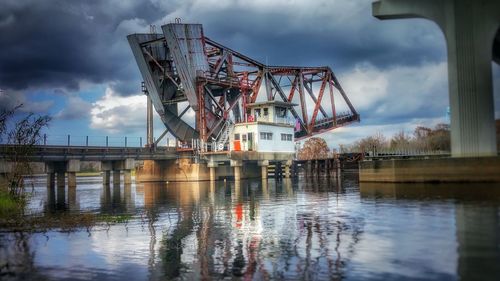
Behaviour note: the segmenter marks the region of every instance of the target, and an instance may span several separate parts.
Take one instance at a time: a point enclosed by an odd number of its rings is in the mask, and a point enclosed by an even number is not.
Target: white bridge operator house
[[[230,137],[230,151],[252,151],[260,153],[295,153],[294,138],[294,132],[295,122],[294,118],[289,116],[290,108],[295,105],[291,103],[278,101],[268,101],[248,104],[247,105],[247,121],[235,124],[234,129]]]

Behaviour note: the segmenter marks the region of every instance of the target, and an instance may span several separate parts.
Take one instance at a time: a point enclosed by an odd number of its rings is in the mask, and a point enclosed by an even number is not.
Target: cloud
[[[151,21],[165,15],[165,10],[159,10],[157,6],[150,2],[122,1],[86,1],[82,0],[68,1],[22,1],[4,0],[0,12],[0,60],[0,87],[18,90],[33,88],[61,88],[77,90],[82,82],[102,83],[126,81],[133,77],[140,82],[137,69],[132,67],[132,57],[125,37],[127,33],[145,31],[140,24]],[[133,90],[122,87],[122,94],[130,94]]]
[[[90,128],[99,130],[114,134],[125,134],[144,130],[146,122],[146,97],[143,95],[134,95],[126,97],[120,96],[110,88],[107,88],[103,97],[92,104],[92,108],[90,112],[91,120]]]
[[[19,105],[23,105],[19,110],[20,112],[41,114],[45,114],[54,106],[54,102],[50,100],[40,101],[29,100],[26,96],[24,92],[20,91],[4,90],[0,90],[0,110],[9,110]]]
[[[418,19],[384,22],[374,18],[371,14],[371,0],[365,0],[309,1],[236,1],[186,1],[172,13],[163,18],[158,24],[171,21],[176,17],[182,18],[184,22],[203,22],[205,34],[221,43],[261,61],[267,60],[272,64],[301,65],[330,65],[336,72],[352,68],[358,62],[369,62],[382,68],[400,64],[414,65],[430,61],[442,61],[446,55],[444,37],[436,24],[426,20]]]
[[[0,86],[18,90],[41,87],[77,90],[83,82],[110,84],[119,95],[131,95],[137,90],[141,78],[125,37],[129,33],[148,32],[149,22],[159,26],[181,17],[184,22],[198,22],[204,24],[205,32],[215,40],[263,61],[267,57],[271,64],[330,65],[339,70],[351,69],[355,62],[368,61],[379,67],[403,63],[415,64],[423,61],[442,60],[444,51],[441,32],[429,22],[421,20],[416,24],[409,21],[402,21],[397,24],[385,24],[371,17],[371,0],[355,0],[318,1],[313,4],[306,1],[257,1],[253,2],[241,1],[86,1],[82,0],[68,1],[25,1],[5,0],[0,15]]]
[[[55,118],[60,119],[67,120],[84,119],[88,117],[92,108],[92,104],[84,100],[78,96],[68,96],[64,108],[55,115]]]
[[[343,75],[340,80],[351,101],[361,114],[363,122],[374,123],[403,122],[415,118],[425,118],[443,116],[449,103],[448,99],[447,66],[446,61],[415,66],[398,66],[387,69],[380,69],[372,65],[366,64],[358,65],[350,72]]]
[[[381,21],[371,15],[371,0],[320,0],[316,1],[284,0],[269,1],[191,0],[151,0],[145,1],[123,0],[95,1],[77,0],[71,1],[3,0],[0,18],[0,88],[15,94],[15,100],[25,103],[25,109],[45,113],[55,105],[51,100],[40,101],[35,94],[41,90],[60,89],[71,94],[54,93],[54,100],[65,98],[69,107],[57,113],[60,118],[74,120],[90,114],[91,129],[117,133],[144,132],[146,98],[137,94],[142,79],[125,36],[131,33],[149,32],[149,24],[155,24],[157,28],[178,18],[187,23],[203,23],[205,35],[218,42],[258,60],[272,64],[315,66],[330,66],[336,74],[350,99],[361,114],[363,124],[367,126],[390,124],[410,124],[411,120],[432,120],[442,117],[448,104],[445,39],[436,24],[424,19]],[[85,102],[86,84],[108,89],[101,98],[97,97],[91,108]],[[494,68],[496,116],[500,117],[500,93],[498,64]],[[13,102],[0,97],[0,107]]]

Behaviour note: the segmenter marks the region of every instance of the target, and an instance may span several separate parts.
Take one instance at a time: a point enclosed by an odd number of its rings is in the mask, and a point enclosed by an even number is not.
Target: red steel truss
[[[166,35],[154,34],[153,38],[146,35],[130,35],[129,40],[144,78],[150,79],[148,92],[158,95],[157,99],[161,101],[161,105],[155,103],[155,108],[168,128],[177,138],[184,140],[199,138],[204,141],[219,140],[230,123],[247,122],[246,104],[261,101],[285,101],[297,104],[290,110],[296,127],[294,140],[299,140],[355,122],[359,122],[360,117],[341,86],[333,71],[328,67],[270,66],[246,56],[208,38],[201,32],[191,32],[183,38],[178,38],[174,32],[178,25],[189,26],[191,25],[175,23],[161,27]],[[186,122],[180,120],[186,109],[180,114],[171,106],[186,100],[195,112],[196,122],[195,128],[186,128]],[[167,40],[187,41],[187,46],[182,59],[182,42],[176,45]],[[338,113],[336,106],[340,99],[345,107],[342,113]],[[190,64],[191,70],[196,63],[195,74],[190,76],[189,69],[182,64]],[[196,51],[196,46],[202,46],[202,50]],[[198,38],[191,34],[202,34]],[[194,76],[194,82],[190,78]],[[174,52],[171,48],[176,48]]]

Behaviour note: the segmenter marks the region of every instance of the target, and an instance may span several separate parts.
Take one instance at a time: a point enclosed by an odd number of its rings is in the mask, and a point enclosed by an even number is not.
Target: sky
[[[74,140],[89,136],[98,143],[107,136],[118,141],[127,136],[130,143],[146,135],[146,98],[140,91],[141,77],[126,38],[128,34],[149,32],[151,23],[159,27],[180,17],[183,23],[202,23],[206,36],[220,43],[260,61],[273,65],[330,66],[361,117],[360,123],[321,134],[333,148],[379,132],[389,137],[400,130],[411,133],[417,125],[431,127],[447,121],[448,93],[446,47],[443,34],[434,22],[423,19],[381,21],[371,16],[371,0],[327,0],[311,1],[275,0],[234,1],[226,0],[104,0],[46,0],[2,0],[0,7],[0,105],[1,109],[24,103],[23,111],[49,115],[54,118],[46,132],[50,140],[64,140],[69,133]],[[492,62],[496,116],[500,119],[500,66]],[[155,124],[155,135],[159,136],[165,128],[157,117]]]

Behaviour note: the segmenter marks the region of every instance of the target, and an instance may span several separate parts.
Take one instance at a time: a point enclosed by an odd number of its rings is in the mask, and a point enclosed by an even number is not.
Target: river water
[[[72,215],[86,213],[124,217],[122,221],[72,229],[57,228],[44,232],[14,233],[4,228],[0,233],[0,280],[155,280],[232,279],[259,280],[279,279],[296,280],[458,280],[500,280],[500,186],[488,184],[425,185],[421,184],[359,184],[356,174],[346,175],[340,180],[302,176],[297,180],[251,180],[239,182],[155,183],[103,187],[100,177],[78,178],[77,192],[61,189],[47,190],[44,177],[34,178],[27,215],[49,217],[63,214]]]

